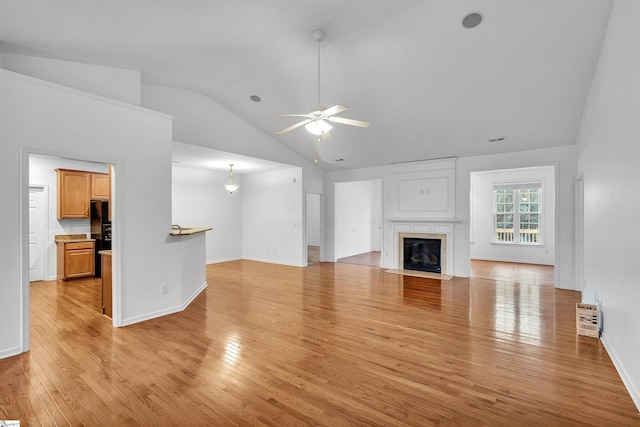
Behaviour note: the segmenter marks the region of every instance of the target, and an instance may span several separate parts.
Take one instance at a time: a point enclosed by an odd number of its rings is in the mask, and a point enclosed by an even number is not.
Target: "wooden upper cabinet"
[[[91,179],[91,195],[90,199],[105,200],[109,200],[110,196],[110,183],[109,174],[97,173],[90,173]]]
[[[89,172],[63,169],[56,169],[57,175],[57,219],[74,218],[89,218],[91,187],[91,175]]]

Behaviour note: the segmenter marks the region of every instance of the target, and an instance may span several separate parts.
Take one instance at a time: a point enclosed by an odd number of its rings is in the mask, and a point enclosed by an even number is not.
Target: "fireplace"
[[[403,269],[408,270],[414,270],[441,273],[441,239],[407,238],[406,236],[403,240],[404,252]]]
[[[421,272],[440,274],[446,271],[446,255],[447,251],[446,246],[446,235],[441,234],[421,233],[399,233],[399,263],[398,268],[401,270],[409,270]]]

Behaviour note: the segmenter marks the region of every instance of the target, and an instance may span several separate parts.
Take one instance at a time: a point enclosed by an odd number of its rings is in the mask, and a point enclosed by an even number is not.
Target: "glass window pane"
[[[504,195],[503,190],[497,190],[496,193],[496,202],[499,203],[504,203]]]
[[[496,207],[496,211],[499,212],[504,212],[505,210],[505,205],[503,204],[497,204]]]
[[[520,223],[528,223],[530,220],[531,215],[529,214],[521,214],[520,217]]]
[[[539,212],[539,207],[538,203],[531,203],[530,206],[529,211],[532,212]]]
[[[533,202],[538,202],[539,200],[540,189],[532,189],[530,195],[530,200]]]
[[[506,190],[505,193],[505,202],[508,203],[513,203],[514,201],[514,194],[513,190]]]
[[[505,204],[505,212],[514,212],[514,204]]]
[[[504,219],[505,215],[503,214],[497,214],[496,217],[496,221],[499,222],[504,222]]]
[[[539,223],[539,215],[537,214],[531,214],[530,217],[530,222],[537,223]]]
[[[521,203],[520,206],[520,212],[529,212],[529,204],[527,203]]]
[[[504,228],[506,229],[513,230],[513,223],[505,223]]]
[[[512,223],[513,221],[513,215],[509,214],[505,214],[504,216],[503,214],[504,220],[505,222],[509,222]]]

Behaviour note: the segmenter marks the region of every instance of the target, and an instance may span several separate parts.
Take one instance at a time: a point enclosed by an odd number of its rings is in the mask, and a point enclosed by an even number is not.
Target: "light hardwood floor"
[[[20,419],[24,425],[182,425],[219,426],[237,425],[418,426],[442,425],[481,426],[640,426],[640,417],[599,340],[575,335],[575,306],[580,294],[547,286],[508,283],[482,279],[441,281],[385,273],[383,269],[350,264],[316,263],[305,269],[241,260],[207,266],[208,288],[183,312],[123,328],[113,328],[108,320],[98,314],[100,293],[98,283],[90,280],[64,284],[52,282],[33,283],[31,292],[32,352],[0,361],[0,419]]]
[[[518,263],[510,262],[492,261],[472,259],[470,265],[471,277],[476,278],[493,279],[491,280],[524,283],[529,283],[544,286],[554,286],[554,266],[546,265]]]

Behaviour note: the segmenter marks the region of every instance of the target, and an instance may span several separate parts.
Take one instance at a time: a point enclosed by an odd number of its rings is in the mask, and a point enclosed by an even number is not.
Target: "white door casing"
[[[47,228],[46,223],[46,218],[45,187],[41,186],[29,186],[29,281],[46,280],[46,262],[47,258],[46,237]]]

